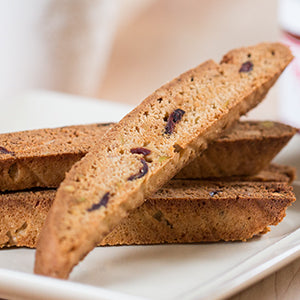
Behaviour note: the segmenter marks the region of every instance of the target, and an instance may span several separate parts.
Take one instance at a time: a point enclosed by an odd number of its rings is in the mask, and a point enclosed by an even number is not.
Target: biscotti
[[[257,122],[249,121],[247,122],[239,122],[235,125],[227,130],[221,137],[211,142],[206,150],[178,173],[175,177],[184,179],[187,178],[203,178],[237,176],[252,175],[257,173],[269,165],[270,162],[295,134],[298,131],[293,127],[275,122],[267,121]]]
[[[161,187],[206,148],[209,141],[214,139],[241,116],[259,103],[284,69],[292,59],[292,54],[288,48],[280,44],[271,44],[265,43],[253,47],[243,48],[230,52],[223,58],[221,64],[217,64],[211,60],[183,74],[160,88],[147,98],[136,108],[104,134],[100,148],[92,150],[82,159],[73,166],[60,186],[41,232],[37,246],[35,266],[35,273],[61,278],[67,278],[73,267],[128,215],[129,211],[141,205],[145,199]]]
[[[145,202],[142,206],[135,210],[104,239],[100,245],[146,244],[169,243],[187,243],[226,240],[246,240],[257,234],[266,232],[269,225],[275,225],[282,220],[286,208],[294,199],[291,188],[286,184],[293,179],[294,169],[288,166],[272,165],[255,176],[249,177],[236,177],[236,181],[229,181],[173,180]],[[0,247],[23,246],[32,248],[36,246],[36,241],[45,219],[55,196],[55,190],[39,190],[0,194]]]
[[[105,132],[109,128],[110,124],[91,124],[93,125],[74,126],[51,129],[43,129],[28,131],[0,134],[0,191],[8,191],[27,189],[34,187],[57,187],[65,176],[65,172],[69,170],[74,163],[82,158],[90,149],[94,145],[100,143],[102,137]]]
[[[2,151],[0,149],[0,191],[10,191],[28,189],[35,187],[57,188],[67,172],[75,162],[79,161],[90,149],[101,143],[102,135],[110,128],[110,124],[92,124],[50,129],[44,129],[12,133],[0,134],[0,144]],[[249,122],[239,122],[230,128],[219,138],[211,142],[206,150],[190,164],[179,172],[175,177],[179,178],[200,178],[255,174],[268,165],[274,156],[282,149],[295,133],[296,129],[280,123],[267,121],[261,122],[247,121]]]
[[[213,182],[179,180],[172,181],[152,196],[141,206],[132,212],[127,218],[102,240],[101,245],[171,243],[216,242],[222,240],[226,241],[245,240],[249,239],[255,235],[268,232],[270,225],[276,225],[284,218],[286,209],[296,200],[291,187],[286,183]]]

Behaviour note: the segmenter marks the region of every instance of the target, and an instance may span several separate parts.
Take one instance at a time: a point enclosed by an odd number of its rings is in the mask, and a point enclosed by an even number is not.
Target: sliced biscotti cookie
[[[270,225],[276,225],[284,219],[286,208],[296,200],[292,187],[285,183],[223,182],[207,182],[199,180],[178,180],[170,182],[148,199],[144,204],[133,211],[109,234],[102,240],[101,245],[145,244],[170,243],[187,243],[243,240],[244,241],[251,238],[255,235],[268,232]]]
[[[55,200],[51,208],[40,236],[36,252],[35,273],[61,278],[67,278],[73,267],[82,259],[133,209],[141,205],[145,199],[162,186],[207,147],[207,143],[216,137],[242,115],[259,103],[287,65],[293,59],[289,48],[277,43],[271,44],[266,43],[237,50],[234,55],[228,54],[220,65],[211,60],[187,72],[158,89],[105,134],[100,147],[90,152],[79,162],[73,166],[58,189]]]
[[[2,149],[0,153],[0,191],[7,191],[22,190],[37,187],[57,188],[64,178],[66,172],[70,170],[71,166],[89,152],[91,148],[101,144],[102,137],[108,128],[110,124],[94,124],[90,125],[82,125],[60,128],[44,129],[4,134],[0,134],[0,145]],[[285,145],[295,133],[296,129],[277,122],[259,122],[249,121],[247,122],[239,122],[230,128],[220,137],[210,143],[205,151],[177,174],[176,178],[200,178],[255,174],[268,165],[272,159]]]
[[[209,144],[207,149],[188,165],[181,170],[176,176],[176,178],[201,178],[220,177],[252,175],[257,173],[269,165],[271,161],[296,133],[297,129],[277,122],[265,121],[250,121],[246,122],[239,122],[230,128],[220,137]]]
[[[109,234],[103,240],[99,245],[118,245],[172,243],[208,242],[223,240],[246,240],[257,234],[267,232],[270,225],[275,225],[283,219],[286,209],[295,199],[290,186],[285,183],[273,182],[261,183],[253,181],[235,182],[230,182],[190,180],[174,180],[148,199],[144,204],[132,212]],[[35,247],[37,238],[55,195],[55,190],[47,190],[31,192],[19,192],[0,195],[0,216],[3,221],[0,226],[0,247],[20,246]]]
[[[50,129],[43,129],[19,132],[0,134],[0,191],[28,189],[34,187],[57,187],[65,176],[65,172],[69,170],[74,163],[79,160],[88,152],[90,148],[100,143],[102,137],[111,124],[97,124],[65,127]]]
[[[156,193],[148,198],[145,203],[133,211],[102,241],[100,245],[117,245],[171,243],[186,243],[225,240],[245,240],[261,232],[266,232],[267,226],[276,224],[282,220],[285,210],[294,200],[292,189],[287,183],[292,181],[294,169],[288,166],[272,165],[253,177],[237,177],[233,180],[226,179],[213,181],[189,180],[173,180]],[[55,196],[56,191],[52,189],[9,193],[0,194],[0,247],[35,247],[37,239]]]

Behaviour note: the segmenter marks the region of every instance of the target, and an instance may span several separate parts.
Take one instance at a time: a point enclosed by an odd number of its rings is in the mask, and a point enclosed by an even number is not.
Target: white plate
[[[26,249],[0,250],[0,297],[19,299],[201,299],[216,299],[231,295],[283,266],[300,255],[300,203],[296,203],[288,209],[287,216],[281,224],[273,228],[270,233],[259,238],[255,238],[248,242],[193,244],[194,245],[166,245],[110,247],[94,249],[88,256],[73,272],[69,281],[64,281],[33,275],[34,250]],[[128,111],[130,107],[101,101],[97,102],[91,100],[72,97],[58,94],[41,92],[27,94],[24,98],[20,97],[13,102],[18,106],[6,107],[0,122],[0,127],[2,131],[49,126],[117,120]],[[300,146],[300,138],[298,135],[278,157],[279,161],[297,165],[299,171],[300,155],[298,150]],[[296,197],[300,199],[300,185],[295,184]],[[14,123],[16,114],[19,119]]]

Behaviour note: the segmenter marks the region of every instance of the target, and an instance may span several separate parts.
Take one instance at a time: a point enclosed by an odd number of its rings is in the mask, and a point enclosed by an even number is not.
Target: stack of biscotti
[[[243,229],[253,227],[252,234],[265,231],[266,226],[261,226],[261,220],[268,219],[268,224],[275,224],[283,218],[285,207],[295,200],[293,193],[288,183],[275,181],[269,183],[250,180],[243,182],[239,173],[235,180],[203,181],[171,179],[182,169],[203,153],[209,143],[216,140],[244,114],[260,102],[293,57],[289,49],[278,43],[264,43],[251,47],[232,50],[224,56],[220,64],[210,60],[183,74],[158,89],[119,122],[106,131],[101,139],[101,143],[96,143],[81,160],[73,165],[58,188],[38,239],[35,266],[35,273],[66,279],[74,266],[88,254],[97,244],[105,242],[116,226],[121,226],[130,213],[145,207],[134,219],[135,227],[152,219],[156,220],[157,232],[165,228],[165,236],[156,240],[174,241],[173,235],[178,229],[170,215],[180,216],[187,206],[191,207],[190,214],[198,208],[212,220],[207,225],[202,214],[201,232],[204,240],[217,240],[246,239],[252,235]],[[180,226],[184,228],[177,239],[194,241],[195,231],[187,232],[188,225],[183,219]],[[16,164],[8,170],[8,176],[18,178],[18,169]],[[3,146],[2,152],[13,157],[16,152]],[[23,224],[16,233],[22,235],[28,224]],[[36,182],[42,182],[37,173],[32,172]],[[231,235],[221,231],[223,227],[233,231]],[[269,215],[258,213],[268,207]],[[130,237],[129,243],[134,242],[139,235]],[[176,204],[172,209],[167,205],[174,200]],[[114,239],[123,237],[115,236],[110,243],[115,243]],[[217,209],[212,215],[211,206]],[[283,173],[278,170],[280,177],[289,171]],[[210,176],[219,175],[213,171]],[[253,212],[260,217],[252,217]],[[222,234],[214,234],[217,229]],[[9,231],[10,239],[15,239]],[[39,206],[38,200],[35,205]]]
[[[161,190],[149,198],[146,203],[134,211],[103,240],[100,245],[146,244],[169,243],[187,243],[226,240],[246,240],[257,234],[268,232],[268,225],[275,225],[283,219],[287,207],[294,199],[289,183],[294,180],[295,172],[292,167],[269,164],[275,155],[283,148],[297,131],[292,127],[274,122],[248,122],[238,122],[217,139],[209,144],[208,148],[188,166],[178,173],[175,178]],[[0,194],[0,247],[20,246],[35,247],[38,236],[55,196],[55,190],[71,166],[88,152],[94,144],[101,143],[101,139],[107,129],[108,124],[95,124],[28,131],[0,135],[1,152],[0,157],[0,169],[4,178],[0,182],[1,191],[11,191]],[[31,189],[43,186],[38,190]],[[28,189],[25,191],[16,191],[21,189]]]

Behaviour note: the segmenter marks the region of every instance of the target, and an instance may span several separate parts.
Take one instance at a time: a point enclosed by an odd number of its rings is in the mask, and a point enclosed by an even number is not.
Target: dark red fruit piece
[[[94,204],[88,209],[86,210],[89,212],[96,210],[103,206],[106,207],[110,196],[110,193],[108,192],[104,194],[104,195],[98,203]]]
[[[143,158],[141,159],[140,160],[143,165],[140,169],[138,173],[130,176],[128,179],[130,181],[132,181],[140,178],[146,175],[148,171],[148,166],[146,161]]]
[[[0,147],[0,153],[5,154],[9,154],[14,156],[16,154],[14,152],[10,151],[5,148],[1,146]]]
[[[182,118],[182,117],[185,113],[185,111],[181,109],[176,109],[176,110],[172,112],[168,119],[167,124],[165,127],[165,134],[167,134],[169,135],[173,133],[175,126]]]
[[[253,70],[253,63],[250,61],[246,61],[248,62],[243,63],[239,71],[240,72],[248,72]]]
[[[145,156],[149,155],[151,152],[151,150],[141,147],[137,147],[139,148],[134,148],[130,149],[130,152],[133,154],[141,154]]]

